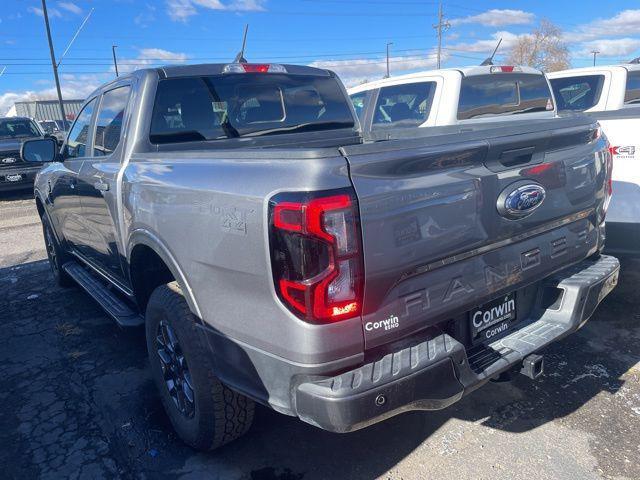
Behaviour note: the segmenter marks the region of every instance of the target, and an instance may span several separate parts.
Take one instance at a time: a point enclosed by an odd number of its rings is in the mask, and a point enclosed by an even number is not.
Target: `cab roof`
[[[629,64],[609,65],[583,67],[570,69],[548,73],[549,78],[589,74],[596,72],[621,70],[634,71],[640,71],[640,64],[635,64],[627,63]]]
[[[234,62],[226,62],[228,63],[206,64],[180,65],[169,65],[160,67],[155,69],[162,78],[187,77],[191,76],[212,75],[222,74],[224,67]],[[327,70],[308,66],[285,64],[281,64],[274,62],[248,62],[248,64],[258,64],[263,65],[276,64],[285,68],[287,74],[302,75],[331,76],[331,73]]]
[[[354,93],[404,82],[408,80],[416,79],[420,79],[424,77],[460,75],[467,77],[470,76],[491,74],[491,67],[500,67],[504,65],[493,65],[491,66],[473,66],[457,68],[438,69],[421,71],[403,75],[393,76],[389,78],[382,79],[355,86],[349,89],[349,93]],[[518,71],[512,72],[515,74],[521,73],[530,74],[544,74],[539,70],[530,67],[522,66],[518,66]],[[510,74],[508,73],[500,73],[503,74]]]

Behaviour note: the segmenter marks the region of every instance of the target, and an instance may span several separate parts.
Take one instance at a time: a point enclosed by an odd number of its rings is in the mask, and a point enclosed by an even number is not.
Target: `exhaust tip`
[[[542,355],[532,354],[524,358],[520,372],[524,375],[532,379],[535,379],[541,376],[544,372],[544,358]]]

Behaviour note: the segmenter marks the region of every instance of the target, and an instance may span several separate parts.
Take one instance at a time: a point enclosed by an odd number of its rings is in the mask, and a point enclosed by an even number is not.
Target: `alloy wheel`
[[[183,352],[173,329],[165,320],[161,320],[158,326],[158,330],[156,339],[157,347],[157,352],[163,374],[165,385],[174,403],[181,414],[188,418],[192,418],[195,412],[195,399],[193,385],[190,372]]]

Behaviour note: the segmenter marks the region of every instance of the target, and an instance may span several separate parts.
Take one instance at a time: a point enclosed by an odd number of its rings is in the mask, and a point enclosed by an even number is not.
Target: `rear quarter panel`
[[[298,319],[282,306],[275,294],[271,272],[267,225],[268,199],[280,191],[319,190],[349,187],[350,183],[345,160],[335,148],[311,151],[246,150],[242,151],[176,152],[157,154],[134,154],[124,173],[123,186],[125,230],[129,238],[144,235],[155,238],[170,254],[189,283],[195,303],[194,310],[206,324],[218,333],[234,340],[295,362],[320,363],[361,353],[363,348],[362,329],[359,318],[322,326],[308,324]]]

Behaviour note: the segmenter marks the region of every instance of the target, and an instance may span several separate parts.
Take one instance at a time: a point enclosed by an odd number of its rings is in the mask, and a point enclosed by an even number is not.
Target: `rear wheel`
[[[50,267],[56,283],[60,286],[66,288],[74,285],[74,280],[61,268],[69,259],[67,253],[62,249],[56,239],[52,229],[47,219],[43,215],[42,220],[43,230],[45,245]]]
[[[146,312],[146,336],[148,352],[153,377],[160,394],[163,405],[175,430],[185,443],[199,450],[213,450],[237,438],[247,432],[252,423],[254,412],[253,401],[233,391],[222,384],[213,373],[214,368],[211,356],[196,327],[196,319],[190,310],[177,283],[173,282],[156,288],[149,299]]]

